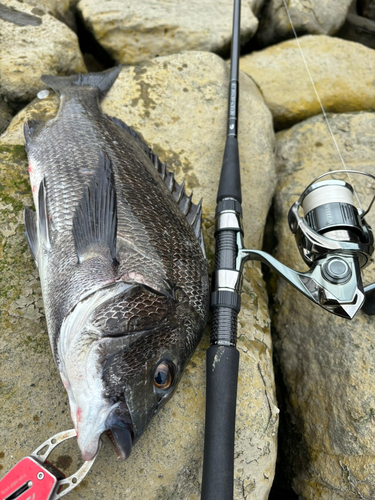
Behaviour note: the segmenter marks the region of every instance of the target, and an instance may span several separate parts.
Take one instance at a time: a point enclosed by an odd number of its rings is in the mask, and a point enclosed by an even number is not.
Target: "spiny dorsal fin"
[[[47,209],[46,190],[45,183],[45,179],[44,177],[39,186],[38,197],[38,208],[39,226],[39,230],[40,240],[43,245],[46,249],[49,249],[51,245],[50,243],[49,228],[48,216]]]
[[[191,201],[192,193],[188,196],[185,191],[185,181],[183,181],[181,185],[174,179],[174,174],[168,171],[165,164],[161,162],[156,154],[149,148],[149,156],[163,181],[170,191],[175,200],[178,204],[182,212],[186,217],[187,220],[192,227],[201,247],[204,256],[206,257],[204,242],[203,237],[201,220],[202,214],[202,199],[197,206]]]
[[[106,117],[118,126],[129,133],[135,138],[139,141],[139,143],[147,153],[148,147],[142,137],[129,126],[124,122],[116,117],[109,116],[108,114],[105,114]]]
[[[184,190],[184,181],[181,185],[176,182],[173,173],[168,171],[165,164],[160,161],[158,157],[144,141],[142,137],[120,119],[106,115],[105,116],[121,128],[131,134],[149,157],[165,184],[189,222],[192,226],[202,249],[203,254],[205,255],[205,249],[203,240],[201,220],[202,211],[201,200],[198,205],[191,202],[192,192],[189,197]]]
[[[38,239],[36,221],[36,213],[28,207],[25,207],[23,214],[25,229],[25,233],[29,248],[33,256],[35,262],[38,267],[37,259],[38,249]]]
[[[87,258],[97,254],[104,255],[109,252],[108,256],[116,263],[117,208],[116,203],[116,194],[113,173],[110,160],[106,154],[101,151],[99,160],[100,164],[98,177],[92,183],[85,191],[82,199],[76,210],[73,220],[73,234],[77,252],[79,263],[81,263]]]

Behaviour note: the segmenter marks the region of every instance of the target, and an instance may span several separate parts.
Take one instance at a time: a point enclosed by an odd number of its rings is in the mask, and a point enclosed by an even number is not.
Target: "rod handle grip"
[[[214,345],[207,350],[207,366],[206,411],[204,456],[201,500],[233,500],[234,454],[235,425],[237,386],[239,359],[239,353],[235,347]]]

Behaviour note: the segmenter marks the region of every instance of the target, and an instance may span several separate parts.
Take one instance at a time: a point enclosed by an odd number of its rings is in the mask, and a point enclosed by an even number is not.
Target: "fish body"
[[[97,453],[100,435],[108,430],[120,458],[126,458],[152,417],[171,396],[189,359],[200,340],[207,318],[209,290],[206,261],[201,230],[201,206],[193,204],[165,167],[134,131],[118,120],[103,115],[99,102],[119,73],[119,67],[101,73],[66,77],[43,77],[43,81],[61,95],[58,116],[43,125],[30,121],[24,126],[31,184],[36,211],[25,210],[26,235],[39,271],[50,342],[55,361],[68,394],[71,412],[83,458],[89,460]]]

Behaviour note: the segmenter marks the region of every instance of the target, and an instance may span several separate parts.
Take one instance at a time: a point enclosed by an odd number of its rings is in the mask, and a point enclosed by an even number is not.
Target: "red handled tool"
[[[86,461],[77,472],[67,478],[57,469],[51,464],[47,462],[47,458],[55,447],[68,439],[76,437],[76,431],[73,429],[56,434],[48,439],[27,457],[18,462],[0,481],[0,500],[57,500],[75,488],[84,478],[90,470],[97,456],[97,455],[90,461]],[[100,440],[99,449],[100,451],[101,444]]]

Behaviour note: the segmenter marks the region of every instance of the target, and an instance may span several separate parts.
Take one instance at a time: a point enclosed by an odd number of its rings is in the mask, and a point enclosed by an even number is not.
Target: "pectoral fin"
[[[111,166],[111,161],[105,153],[101,153],[100,160],[100,167],[98,176],[91,185],[86,190],[73,218],[73,234],[79,263],[95,255],[108,255],[116,264],[116,249],[117,217],[116,194],[114,182],[114,178]]]

